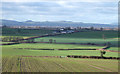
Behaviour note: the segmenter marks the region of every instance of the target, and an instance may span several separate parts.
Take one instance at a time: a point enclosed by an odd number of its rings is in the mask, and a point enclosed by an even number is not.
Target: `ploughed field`
[[[39,57],[21,57],[15,56],[17,57],[12,57],[8,56],[10,57],[3,57],[2,62],[3,62],[2,67],[2,71],[5,72],[118,72],[118,61],[116,60],[108,60],[98,59],[100,60],[96,59],[81,59],[65,58],[53,58],[43,57],[45,58]]]

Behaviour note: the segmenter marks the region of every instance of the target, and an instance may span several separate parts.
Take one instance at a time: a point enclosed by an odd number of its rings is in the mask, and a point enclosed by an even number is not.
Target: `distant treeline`
[[[45,34],[49,34],[52,33],[52,30],[42,29],[24,29],[14,28],[10,28],[4,27],[6,28],[2,28],[2,35],[5,36],[37,36]]]

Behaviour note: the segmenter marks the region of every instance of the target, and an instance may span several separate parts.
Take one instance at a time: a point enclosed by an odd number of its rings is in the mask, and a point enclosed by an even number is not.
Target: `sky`
[[[2,19],[14,20],[21,21],[31,20],[36,21],[72,21],[77,22],[94,23],[105,23],[103,24],[117,23],[118,21],[118,0],[86,0],[87,1],[80,0],[72,1],[74,0],[69,1],[61,0],[57,1],[53,0],[49,1],[37,0],[4,0],[3,2],[2,0],[2,5],[0,6],[2,9],[2,11],[0,12],[2,15]]]

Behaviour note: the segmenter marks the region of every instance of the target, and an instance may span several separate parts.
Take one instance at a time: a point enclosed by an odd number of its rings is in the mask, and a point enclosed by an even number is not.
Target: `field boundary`
[[[1,45],[11,45],[23,43],[44,43],[57,44],[67,44],[80,45],[85,45],[98,46],[105,46],[105,44],[100,44],[88,43],[57,43],[59,42],[55,43],[45,42],[12,42],[14,43],[10,43],[0,44]]]
[[[55,43],[50,43],[52,44],[69,44],[82,45],[87,45],[100,46],[105,46],[105,44],[101,44],[91,43],[67,43],[57,42]],[[33,42],[36,43],[49,43],[51,42]]]
[[[33,48],[13,48],[16,49],[22,49],[20,50],[24,49],[25,51],[25,49],[30,50],[97,50],[95,49],[83,49],[85,48],[77,49],[45,49]]]
[[[101,50],[109,52],[113,52],[120,53],[120,51],[111,50],[103,49],[104,48],[100,49],[90,49],[86,48],[74,49],[47,49],[35,48],[14,48],[14,49],[27,50],[62,50],[60,51],[65,50]]]
[[[109,59],[120,60],[120,57],[107,57],[95,56],[83,56],[73,55],[69,55],[66,57],[71,58],[82,58],[95,59]]]
[[[103,59],[116,60],[120,60],[120,57],[107,57],[95,56],[83,56],[73,55],[69,55],[67,56],[20,56],[23,57],[38,57],[51,58],[77,58],[90,59]]]

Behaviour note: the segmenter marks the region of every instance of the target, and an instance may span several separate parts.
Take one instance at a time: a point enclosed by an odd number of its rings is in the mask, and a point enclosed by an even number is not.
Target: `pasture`
[[[113,38],[109,39],[105,39],[107,40],[101,39],[95,39],[91,38],[93,39],[87,38],[67,38],[53,37],[46,37],[42,38],[36,38],[35,41],[38,42],[42,42],[40,41],[45,42],[49,42],[50,39],[56,40],[56,43],[91,43],[100,44],[104,44],[110,42],[111,44],[111,46],[117,47],[118,45],[118,39],[111,39]]]
[[[64,44],[54,44],[38,43],[24,43],[24,44],[8,45],[6,45],[2,46],[2,55],[5,56],[13,56],[22,55],[41,56],[60,56],[75,55],[79,55],[94,56],[100,56],[100,51],[98,50],[56,50],[59,49],[87,49],[85,48],[92,49],[99,49],[104,47],[100,46],[92,46],[80,45]],[[107,52],[105,55],[105,56],[110,57],[118,57],[118,53],[116,52]],[[36,48],[37,49],[56,49],[54,50],[31,50]],[[117,48],[115,47],[113,48],[109,48],[112,50],[116,50]],[[31,48],[32,49],[27,49],[27,48]]]
[[[56,36],[56,37],[69,38],[89,38],[87,39],[91,38],[92,40],[92,38],[97,39],[103,39],[103,34],[104,36],[104,38],[108,39],[109,38],[117,38],[118,36],[118,31],[80,31],[80,32],[69,34],[65,34],[60,36]]]
[[[83,32],[79,32],[71,34],[65,34],[57,36],[50,37],[38,38],[35,39],[36,42],[41,42],[41,40],[45,42],[49,42],[50,39],[56,40],[56,42],[61,43],[91,43],[100,44],[104,44],[110,42],[112,47],[117,47],[118,45],[118,32],[116,31],[87,31]]]

